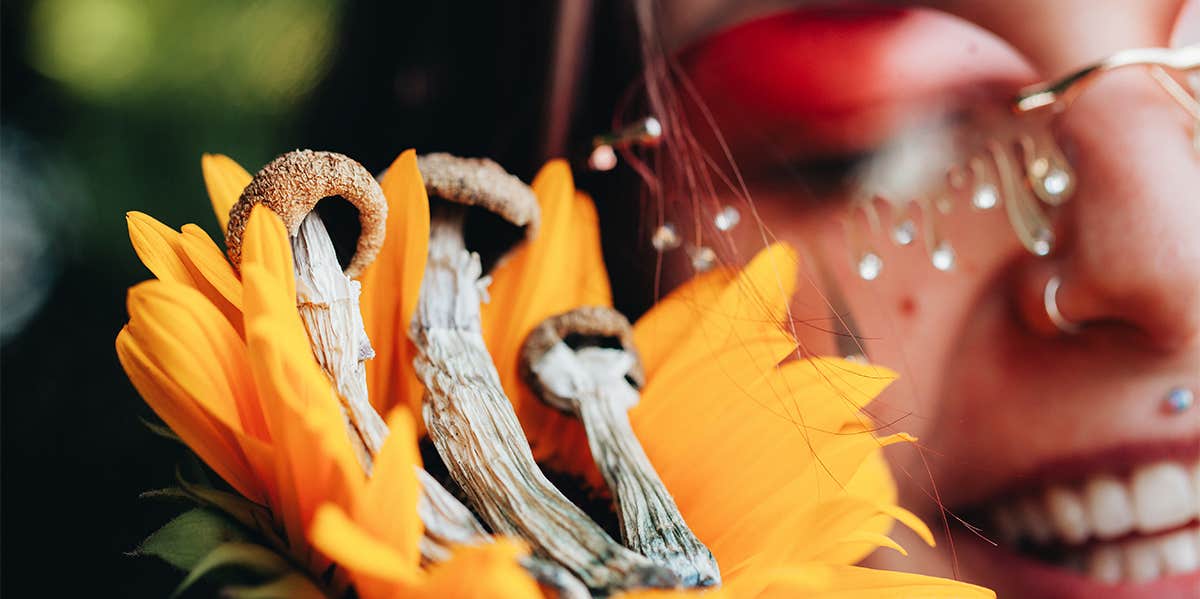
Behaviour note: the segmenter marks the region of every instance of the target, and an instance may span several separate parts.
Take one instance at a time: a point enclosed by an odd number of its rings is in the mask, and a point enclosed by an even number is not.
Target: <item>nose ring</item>
[[[1078,333],[1080,329],[1080,325],[1066,318],[1060,311],[1057,302],[1057,294],[1061,284],[1061,278],[1057,275],[1050,278],[1047,282],[1043,293],[1044,307],[1047,315],[1053,324],[1061,331],[1068,334],[1074,334]]]

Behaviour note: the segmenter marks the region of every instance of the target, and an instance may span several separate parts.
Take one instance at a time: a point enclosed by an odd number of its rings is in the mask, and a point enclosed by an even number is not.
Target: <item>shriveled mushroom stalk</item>
[[[542,401],[583,421],[590,451],[616,502],[623,543],[676,573],[687,586],[709,587],[720,584],[720,571],[711,551],[692,533],[635,435],[626,412],[638,403],[644,377],[628,320],[611,308],[585,307],[547,319],[529,334],[522,349],[521,366],[524,377]]]
[[[360,284],[349,277],[369,265],[382,241],[387,205],[379,186],[363,167],[344,155],[322,152],[300,151],[283,155],[262,169],[233,208],[229,234],[231,255],[240,258],[240,239],[253,204],[262,203],[277,213],[289,228],[297,292],[297,306],[318,363],[336,386],[355,453],[369,475],[375,457],[389,433],[386,424],[369,402],[364,362],[375,356],[363,325],[359,303]],[[492,540],[470,510],[423,468],[416,468],[422,491],[417,510],[426,530],[420,546],[423,559],[432,563],[449,558],[451,545],[488,543]],[[313,209],[320,198],[340,194],[358,208],[362,230],[359,247],[346,272],[342,270],[326,227]],[[560,596],[574,599],[588,596],[585,587],[559,566],[530,557],[523,565],[539,582],[558,591]]]
[[[311,342],[315,357],[336,387],[356,453],[364,468],[370,473],[373,457],[387,435],[386,425],[369,403],[363,362],[374,355],[363,326],[359,305],[360,285],[351,279],[372,262],[384,239],[387,203],[377,183],[361,165],[341,154],[305,150],[291,152],[278,157],[258,172],[231,210],[227,236],[230,257],[235,266],[240,266],[242,235],[253,206],[262,204],[277,214],[289,232],[292,246],[298,310]],[[355,253],[344,274],[324,224],[313,210],[321,198],[339,195],[358,209],[361,231]]]
[[[467,235],[478,230],[481,240],[511,239],[517,242],[523,237],[512,232],[535,227],[538,217],[536,199],[529,188],[491,161],[463,159],[444,154],[423,156],[417,161],[431,198],[431,223],[427,267],[410,333],[419,352],[413,362],[426,390],[423,413],[429,436],[476,511],[496,531],[526,539],[536,552],[562,564],[593,590],[607,592],[622,588],[675,586],[677,579],[667,570],[653,565],[645,558],[618,544],[555,488],[538,468],[514,411],[505,394],[481,334],[479,305],[486,284],[478,246]],[[483,257],[492,262],[510,248],[502,248],[498,254]]]

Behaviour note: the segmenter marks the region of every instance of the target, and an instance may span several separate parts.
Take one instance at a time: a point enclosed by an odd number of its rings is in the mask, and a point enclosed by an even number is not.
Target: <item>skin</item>
[[[873,243],[885,264],[885,277],[866,283],[854,274],[842,222],[844,203],[798,206],[795,189],[751,182],[754,204],[773,235],[806,249],[815,259],[800,265],[813,282],[822,281],[819,261],[846,299],[872,360],[899,371],[901,377],[872,408],[872,415],[891,428],[920,436],[923,451],[901,446],[887,450],[905,504],[935,526],[943,520],[933,493],[950,509],[969,506],[1033,474],[1072,479],[1169,455],[1196,455],[1200,446],[1200,410],[1173,416],[1161,410],[1161,398],[1175,385],[1200,390],[1200,154],[1191,145],[1192,120],[1142,71],[1134,70],[1104,75],[1059,118],[1054,131],[1076,171],[1078,188],[1054,221],[1059,247],[1047,258],[1034,257],[1022,247],[1001,215],[958,209],[942,221],[960,259],[953,275],[933,270],[920,246],[897,247],[880,238]],[[776,112],[758,98],[730,97],[711,55],[704,59],[694,46],[723,27],[780,10],[780,2],[665,2],[667,42],[685,50],[683,64],[716,115],[751,112],[804,152],[856,151],[872,147],[894,132],[896,120],[955,83],[991,80],[1028,83],[1059,76],[1123,49],[1199,39],[1200,9],[1174,0],[973,0],[925,2],[944,14],[908,10],[882,26],[890,36],[878,36],[839,73],[853,72],[858,78],[823,87],[821,82],[805,82],[813,96],[842,99],[841,109],[795,101]],[[960,578],[996,588],[1001,597],[1086,596],[1096,587],[1056,586],[997,556],[1001,552],[955,523],[953,545],[939,530],[939,548],[929,550],[913,537],[899,539],[914,555],[876,554],[870,565]],[[1085,327],[1078,336],[1060,333],[1046,316],[1041,295],[1049,276],[1063,278],[1057,301],[1063,314]],[[792,305],[798,318],[820,319],[828,314],[816,283],[800,293]],[[799,328],[804,345],[812,354],[838,351],[824,324]],[[734,229],[734,245],[743,257],[763,246],[758,228],[750,224]],[[723,126],[738,160],[754,171],[756,143],[739,144],[736,124]],[[1185,595],[1196,587],[1175,585],[1144,591],[1125,589],[1131,597]],[[850,50],[825,51],[829,61]]]

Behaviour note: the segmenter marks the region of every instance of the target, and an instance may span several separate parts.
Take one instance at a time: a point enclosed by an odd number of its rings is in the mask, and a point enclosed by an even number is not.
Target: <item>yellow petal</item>
[[[224,255],[203,230],[191,223],[183,227],[182,234],[178,236],[178,248],[197,288],[220,310],[239,333],[243,334],[241,284]]]
[[[146,267],[160,280],[194,286],[194,280],[179,254],[179,233],[146,214],[134,211],[126,214],[130,238],[135,251]]]
[[[693,328],[701,313],[716,302],[722,292],[730,283],[734,275],[732,271],[721,267],[696,276],[658,302],[634,324],[635,343],[642,361],[647,378],[652,380],[660,366]]]
[[[706,542],[724,568],[738,566],[762,552],[785,556],[801,533],[803,510],[819,498],[846,494],[845,487],[868,456],[878,452],[881,443],[868,432],[840,434],[846,423],[856,423],[861,416],[855,403],[843,399],[849,391],[867,396],[883,389],[888,379],[882,376],[850,377],[853,369],[878,375],[870,367],[829,359],[794,361],[776,367],[760,356],[777,353],[781,346],[769,337],[763,341],[769,348],[760,352],[738,344],[709,357],[718,367],[694,370],[685,377],[661,375],[646,387],[640,405],[631,410],[631,421],[646,451],[694,531]],[[782,531],[780,537],[745,532],[770,529]],[[841,372],[845,376],[832,378],[823,374],[827,369]],[[704,469],[694,468],[698,456],[704,456]],[[873,508],[863,513],[878,514]]]
[[[529,332],[544,319],[583,305],[611,305],[611,295],[607,287],[607,276],[597,276],[605,272],[598,234],[598,224],[594,208],[585,196],[576,195],[569,167],[565,161],[555,159],[544,166],[532,183],[541,211],[541,226],[536,237],[517,250],[510,260],[496,268],[489,292],[492,300],[482,308],[485,339],[496,363],[505,389],[516,402],[513,391],[521,387],[517,362],[519,350]],[[598,279],[605,282],[596,289]]]
[[[415,470],[420,464],[413,415],[404,405],[394,410],[388,420],[389,434],[374,463],[373,474],[355,511],[357,519],[372,531],[375,537],[387,543],[409,564],[418,565],[420,561],[418,545],[423,533],[423,527],[417,512],[420,489]]]
[[[295,308],[294,298],[279,277],[255,263],[244,265],[242,272],[245,295],[247,353],[259,396],[262,400],[269,430],[281,458],[276,471],[280,496],[277,516],[282,520],[288,539],[304,538],[304,528],[318,505],[327,502],[349,507],[361,491],[364,475],[353,453],[336,391],[317,363]]]
[[[553,160],[544,166],[532,183],[541,211],[541,225],[537,236],[518,249],[510,259],[495,269],[489,293],[492,301],[483,305],[481,312],[484,335],[506,393],[516,408],[537,459],[548,462],[554,467],[583,475],[595,482],[599,479],[586,448],[586,439],[578,422],[547,407],[531,395],[519,378],[519,350],[529,332],[546,318],[585,305],[611,306],[611,295],[602,253],[595,209],[588,197],[576,192],[568,164],[562,160]]]
[[[429,579],[420,596],[432,598],[483,599],[495,597],[522,599],[541,599],[543,595],[535,581],[520,567],[518,560],[527,553],[523,545],[509,540],[501,539],[496,542],[482,545],[469,545],[456,547],[449,561],[431,566],[429,573]]]
[[[221,420],[241,429],[236,397],[254,396],[253,382],[246,376],[244,348],[234,330],[216,309],[198,292],[188,286],[158,281],[149,281],[130,288],[127,301],[130,321],[127,327],[131,335],[155,362],[189,396],[204,402]]]
[[[269,209],[262,205],[255,205],[252,210],[243,234],[242,265],[243,271],[247,264],[258,265],[283,285],[291,306],[294,310],[296,296],[294,270],[290,238],[281,220]]]
[[[118,336],[116,347],[118,356],[123,368],[139,393],[160,418],[210,467],[240,493],[253,501],[264,502],[266,498],[249,465],[237,445],[237,435],[229,426],[207,410],[170,378],[134,340],[126,327]]]
[[[221,250],[203,229],[193,224],[185,224],[182,229],[182,234],[179,239],[181,247],[187,258],[220,295],[234,308],[240,312],[242,308],[242,287],[237,275]]]
[[[340,507],[326,503],[317,510],[309,530],[309,540],[314,546],[340,564],[349,569],[356,575],[356,583],[359,576],[409,585],[417,585],[421,580],[422,576],[418,566],[408,561],[390,545],[379,540],[352,520]]]
[[[704,308],[698,315],[689,331],[672,347],[655,376],[662,377],[673,371],[677,373],[705,367],[705,359],[714,349],[742,345],[763,335],[776,334],[780,340],[792,341],[783,328],[783,321],[788,313],[788,306],[795,289],[797,273],[797,257],[795,251],[783,244],[775,244],[759,252],[731,283],[724,288],[714,302]],[[783,359],[788,351],[777,357],[776,361]]]
[[[222,231],[226,231],[230,210],[236,202],[244,189],[252,179],[251,175],[233,160],[225,155],[217,154],[203,154],[202,159],[202,172],[213,209]]]
[[[423,389],[412,368],[415,349],[408,337],[408,330],[415,310],[426,262],[429,233],[429,207],[425,187],[417,166],[415,150],[407,150],[399,156],[387,170],[381,181],[381,187],[389,203],[385,242],[376,260],[363,273],[360,305],[366,331],[377,356],[366,365],[371,402],[382,413],[388,413],[394,405],[407,404],[419,418]]]
[[[738,597],[789,598],[798,597],[828,599],[909,599],[914,597],[967,599],[974,598],[994,598],[995,594],[990,590],[960,582],[921,575],[842,565],[810,563],[800,565],[759,570],[745,575],[727,585]]]
[[[255,207],[246,226],[242,273],[247,352],[256,387],[263,404],[271,437],[276,444],[281,461],[276,471],[280,496],[278,514],[289,539],[304,539],[304,529],[319,504],[329,502],[348,508],[353,503],[365,481],[350,444],[339,399],[334,388],[317,363],[296,308],[295,282],[289,240],[280,220],[267,208]]]

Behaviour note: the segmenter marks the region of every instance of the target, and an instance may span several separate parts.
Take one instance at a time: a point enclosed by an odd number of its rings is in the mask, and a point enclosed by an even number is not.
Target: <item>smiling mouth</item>
[[[1000,543],[1022,556],[1076,572],[1103,584],[1115,585],[1124,583],[1143,584],[1174,576],[1200,571],[1200,459],[1164,460],[1143,464],[1123,474],[1101,473],[1067,483],[1054,481],[988,502],[980,510],[984,522],[990,521]]]

